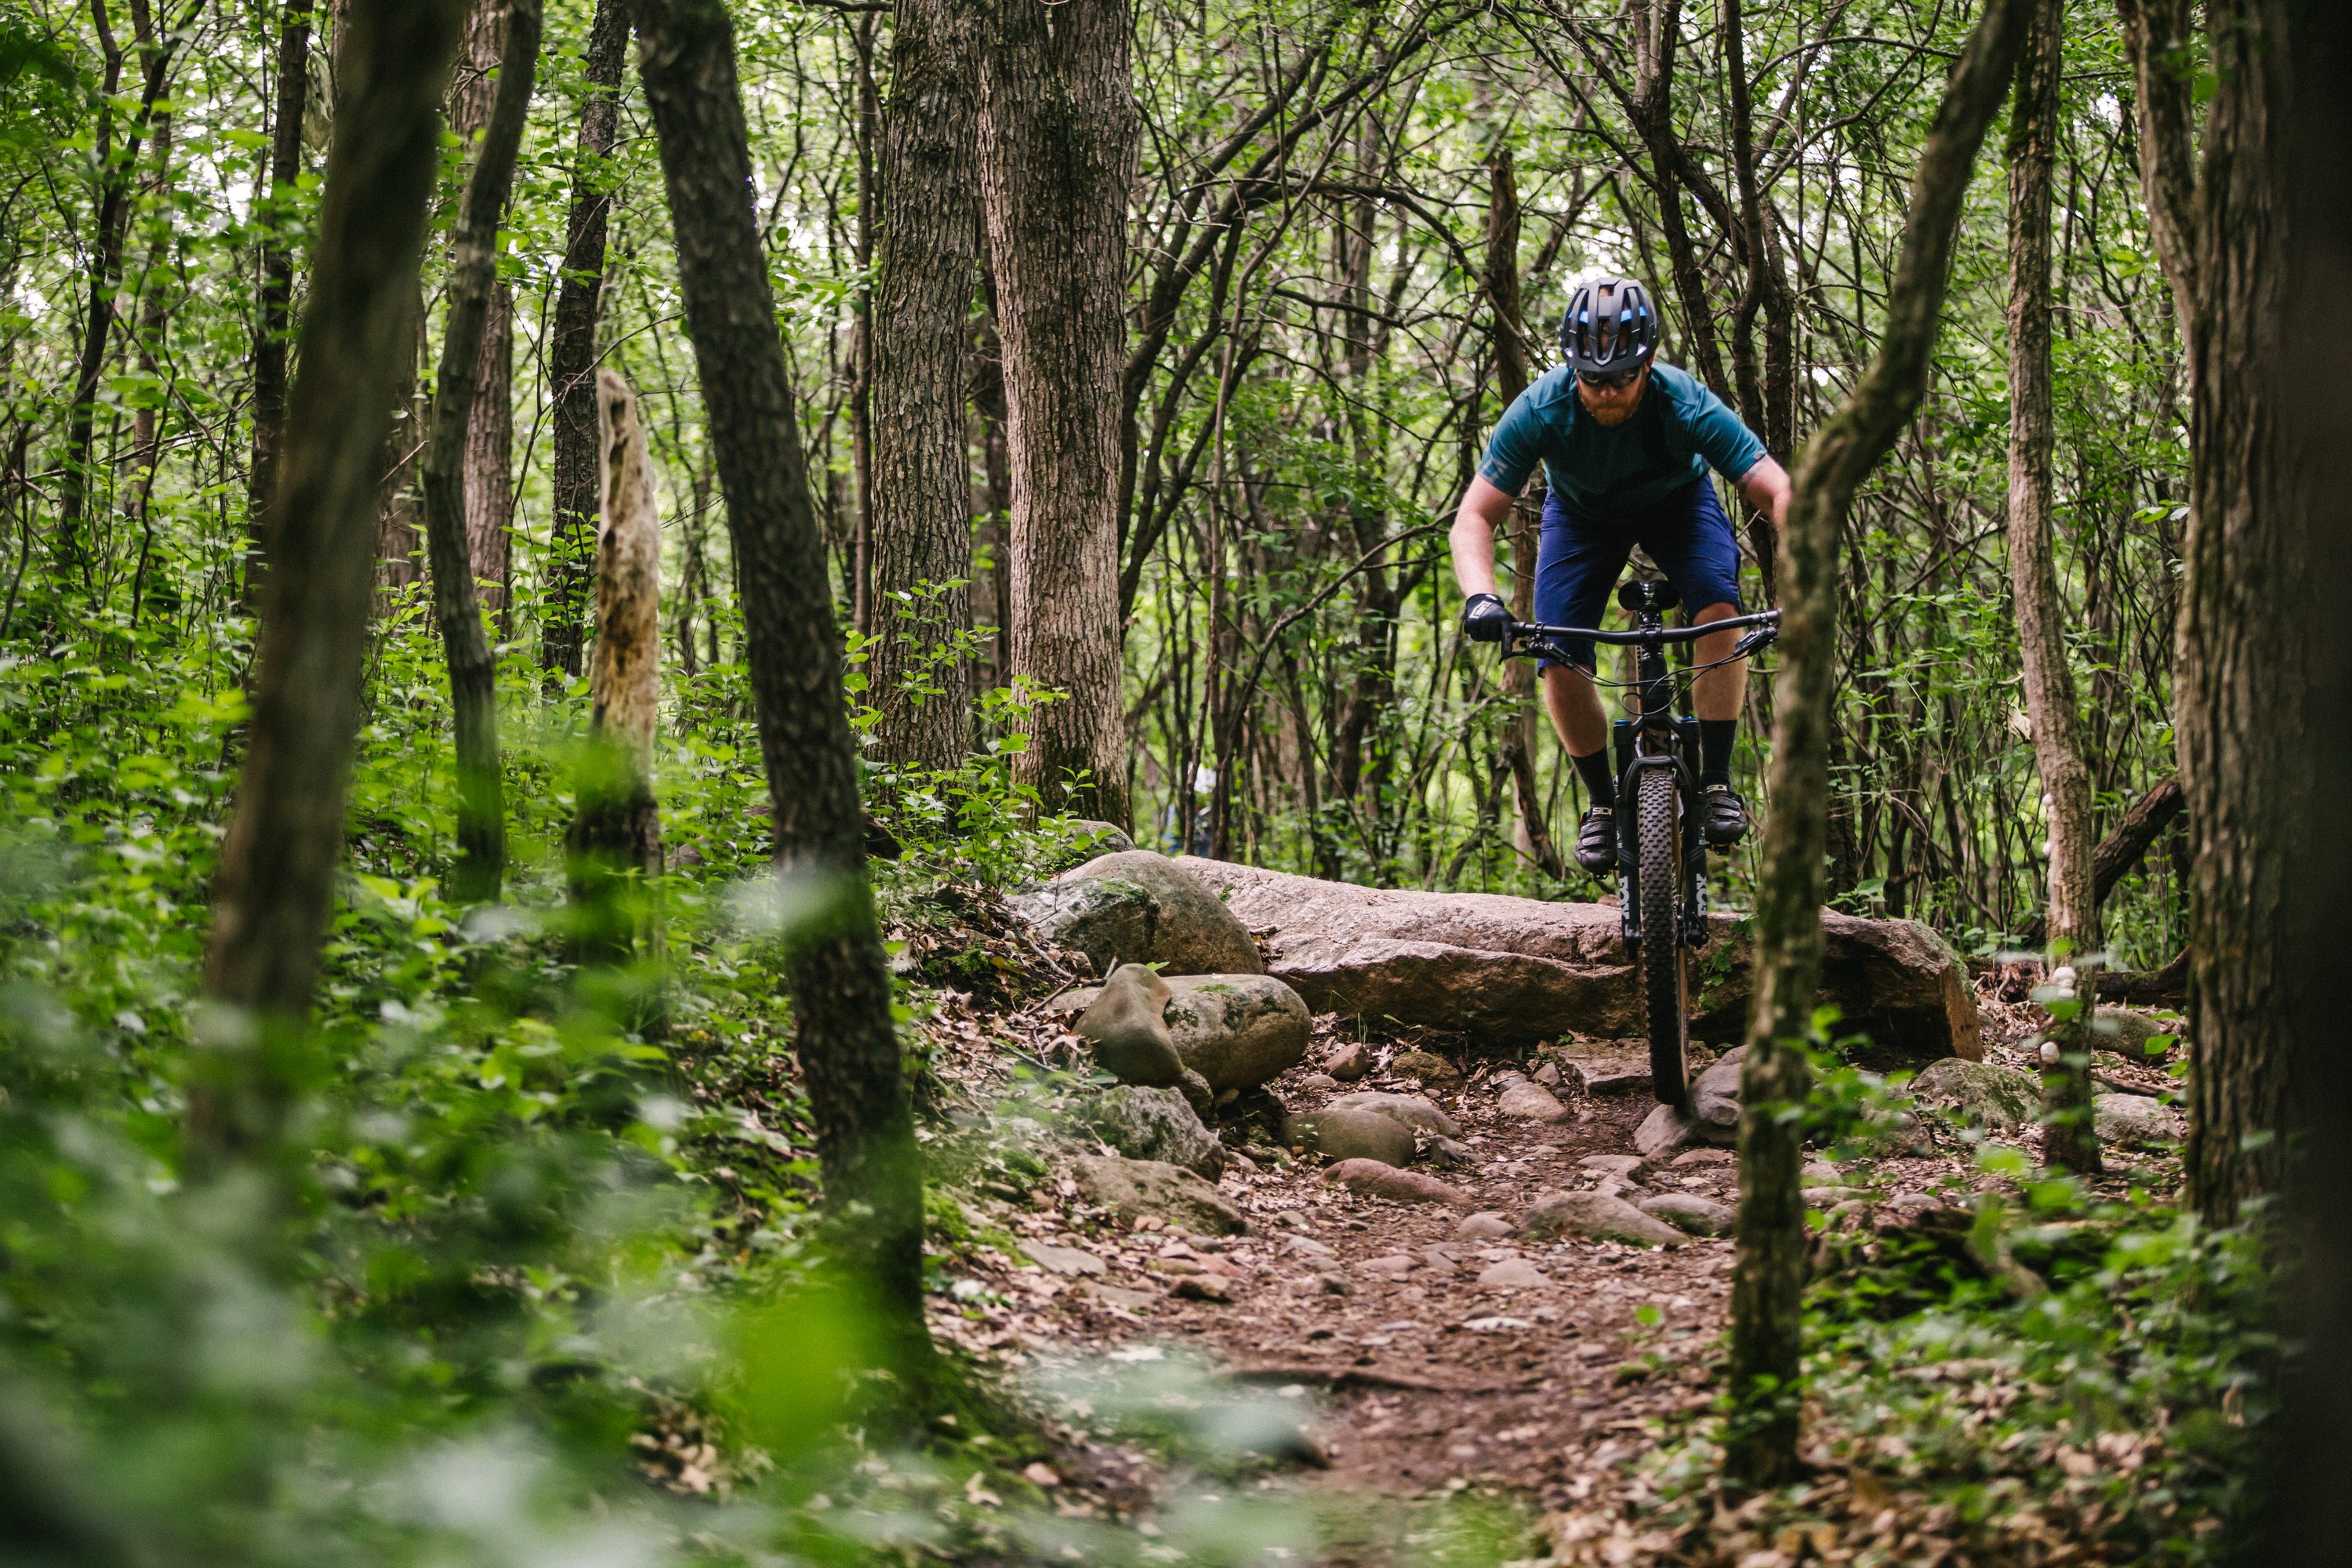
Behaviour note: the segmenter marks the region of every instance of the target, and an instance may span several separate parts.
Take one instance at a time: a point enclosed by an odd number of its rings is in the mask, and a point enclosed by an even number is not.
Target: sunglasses
[[[1577,372],[1580,381],[1585,385],[1602,391],[1615,391],[1630,386],[1638,379],[1643,367],[1639,365],[1623,371],[1605,373]]]

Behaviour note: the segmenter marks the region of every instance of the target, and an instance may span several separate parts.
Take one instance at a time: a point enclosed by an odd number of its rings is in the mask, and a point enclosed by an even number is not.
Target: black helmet
[[[1655,353],[1659,333],[1656,315],[1647,290],[1639,283],[1618,276],[1599,279],[1576,289],[1560,328],[1560,344],[1570,368],[1578,372],[1602,373],[1636,368]]]

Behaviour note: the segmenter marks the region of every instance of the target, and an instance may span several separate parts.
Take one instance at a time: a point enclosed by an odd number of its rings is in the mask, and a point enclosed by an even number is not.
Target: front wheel
[[[1638,913],[1642,936],[1639,957],[1654,1095],[1661,1103],[1683,1105],[1687,1098],[1687,947],[1680,941],[1675,900],[1683,882],[1683,824],[1676,780],[1671,769],[1654,767],[1641,771],[1636,802]]]

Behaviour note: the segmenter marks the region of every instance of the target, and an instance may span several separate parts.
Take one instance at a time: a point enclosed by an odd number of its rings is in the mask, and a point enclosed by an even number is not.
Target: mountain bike
[[[1506,635],[1502,656],[1570,662],[1565,645],[1572,640],[1637,648],[1635,679],[1595,684],[1633,690],[1636,717],[1612,722],[1612,759],[1618,772],[1618,866],[1622,939],[1639,971],[1655,1098],[1661,1102],[1682,1106],[1688,1100],[1689,969],[1693,955],[1707,942],[1706,846],[1690,826],[1700,820],[1698,721],[1675,711],[1681,685],[1708,668],[1738,660],[1778,637],[1779,610],[1681,627],[1667,627],[1664,616],[1680,603],[1675,588],[1661,580],[1633,580],[1620,587],[1618,602],[1636,617],[1633,629],[1619,632],[1512,622]],[[1727,630],[1745,631],[1726,658],[1679,671],[1670,668],[1666,648]]]

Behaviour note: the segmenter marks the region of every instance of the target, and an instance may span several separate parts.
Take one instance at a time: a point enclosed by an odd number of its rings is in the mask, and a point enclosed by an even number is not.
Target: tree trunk
[[[254,436],[247,494],[247,543],[241,606],[248,615],[257,612],[268,560],[268,517],[277,487],[285,418],[288,339],[291,321],[290,295],[296,260],[285,229],[301,165],[302,123],[308,100],[308,63],[312,16],[310,0],[288,0],[278,39],[269,191],[262,205],[265,223],[275,232],[262,247],[259,318],[255,334],[251,411]]]
[[[1521,215],[1512,149],[1503,144],[1487,160],[1490,186],[1485,284],[1493,316],[1493,380],[1499,410],[1507,410],[1529,384],[1530,357],[1525,327],[1518,264]],[[1533,661],[1519,659],[1505,662],[1504,685],[1509,714],[1502,738],[1500,764],[1513,781],[1517,818],[1515,846],[1550,878],[1565,879],[1565,864],[1549,837],[1535,767],[1539,735]],[[1509,536],[1512,616],[1522,621],[1532,621],[1534,584],[1540,522],[1541,479],[1530,479],[1529,494],[1514,504]]]
[[[509,288],[496,275],[494,260],[476,366],[472,406],[464,427],[463,500],[466,551],[481,606],[499,620],[502,638],[509,624],[508,581],[510,554],[512,411],[512,304]],[[501,72],[508,20],[508,0],[477,0],[468,23],[450,110],[451,130],[469,153],[495,114],[494,70]],[[499,211],[489,216],[493,258],[496,224],[503,212],[503,198]]]
[[[2053,1001],[2044,1047],[2043,1163],[2053,1168],[2093,1174],[2101,1165],[2092,1110],[2090,1024],[2095,993],[2092,958],[2100,949],[2100,917],[2095,881],[2093,790],[2065,645],[2067,618],[2056,578],[2053,524],[2051,247],[2052,192],[2063,47],[2063,0],[2035,0],[2032,27],[2019,62],[2009,129],[2009,300],[2011,426],[2008,461],[2007,536],[2022,679],[2048,827],[2047,920],[2053,973],[2070,966],[2077,976],[2075,999]]]
[[[461,204],[446,292],[449,300],[424,472],[425,529],[432,572],[435,615],[444,641],[455,721],[458,859],[452,889],[462,902],[495,901],[501,890],[505,856],[503,805],[497,732],[495,660],[484,630],[473,572],[466,491],[483,334],[495,300],[495,238],[510,184],[530,101],[541,26],[541,0],[504,0],[509,7],[495,101]]]
[[[2282,171],[2294,111],[2291,17],[2306,10],[2285,0],[2243,0],[2210,7],[2213,62],[2221,85],[2211,102],[2194,226],[2191,378],[2192,513],[2186,538],[2176,680],[2176,740],[2196,849],[2190,913],[2190,1131],[2185,1163],[2196,1207],[2210,1223],[2229,1224],[2245,1200],[2283,1192],[2289,1170],[2290,1068],[2296,1020],[2314,975],[2290,905],[2311,840],[2296,825],[2313,824],[2325,785],[2312,765],[2310,731],[2326,721],[2311,706],[2315,647],[2334,636],[2293,610],[2315,574],[2345,548],[2315,522],[2330,496],[2324,471],[2336,451],[2300,448],[2287,435],[2312,415],[2297,406],[2306,395],[2279,367],[2310,353],[2288,299],[2291,182]],[[2295,234],[2293,242],[2319,248],[2326,239]],[[2307,86],[2323,103],[2329,90],[2314,77]]]
[[[549,581],[541,630],[541,666],[544,671],[576,677],[582,672],[587,584],[597,533],[599,429],[594,368],[606,239],[612,204],[606,160],[616,142],[619,94],[629,30],[625,0],[597,0],[585,55],[586,94],[577,140],[564,260],[548,354],[552,414],[551,513]]]
[[[875,731],[877,752],[887,762],[931,771],[961,763],[971,744],[971,671],[956,648],[971,625],[967,594],[940,586],[972,575],[972,499],[964,391],[979,220],[973,184],[977,169],[979,44],[984,19],[970,0],[898,0],[890,57],[891,100],[882,134],[880,276],[873,308],[871,634],[868,700],[881,714]]]
[[[583,915],[582,953],[588,962],[624,963],[632,955],[635,922],[625,906],[633,879],[657,878],[663,868],[662,839],[654,785],[654,745],[659,702],[660,522],[649,449],[635,395],[619,373],[605,368],[597,374],[602,514],[596,564],[598,632],[592,681],[593,706],[589,750],[581,772],[575,816],[568,837],[571,898]]]
[[[1124,328],[1127,201],[1134,170],[1139,119],[1130,92],[1128,13],[1108,0],[1072,0],[1059,6],[1016,5],[999,13],[982,71],[982,184],[1003,335],[1011,479],[1012,657],[1014,677],[1067,695],[1035,710],[1033,741],[1015,765],[1045,807],[1128,826],[1127,749],[1122,721],[1117,545]]]
[[[261,1036],[224,1026],[208,1041],[218,1053],[190,1102],[191,1144],[200,1161],[267,1142],[295,1088],[289,1047],[304,1026],[344,838],[344,802],[366,642],[377,465],[400,360],[407,353],[426,206],[438,165],[441,98],[463,8],[459,0],[352,0],[349,40],[289,418],[247,748],[234,820],[222,851],[205,984],[206,996],[249,1016]]]
[[[1754,1010],[1742,1071],[1737,1267],[1733,1287],[1730,1382],[1738,1408],[1727,1436],[1726,1471],[1751,1487],[1779,1486],[1797,1474],[1801,1411],[1801,1291],[1806,1279],[1804,1208],[1799,1186],[1803,1125],[1779,1113],[1806,1104],[1811,1086],[1808,1050],[1818,992],[1832,685],[1835,669],[1836,555],[1854,492],[1898,438],[1925,390],[1964,197],[1982,137],[2004,97],[2037,0],[1992,0],[1954,69],[1918,164],[1876,361],[1843,407],[1819,429],[1801,458],[1786,523],[1788,554],[1764,861],[1757,894]]]
[[[733,35],[722,0],[632,0],[645,91],[658,136],[688,321],[735,548],[753,695],[781,873],[816,882],[829,893],[822,914],[788,933],[787,971],[798,1027],[796,1047],[814,1112],[827,1209],[839,1223],[842,1255],[865,1268],[889,1330],[909,1361],[928,1352],[921,1298],[922,1201],[910,1107],[891,1020],[891,986],[865,873],[863,822],[827,571],[751,195],[752,172],[736,71]]]
[[[2125,876],[2138,865],[2151,845],[2178,818],[2186,799],[2177,774],[2162,781],[2147,791],[2099,843],[2094,854],[2094,903],[2101,908]],[[2023,929],[2021,939],[2027,946],[2042,946],[2047,933],[2047,919],[2038,916]]]
[[[2193,336],[2198,281],[2198,257],[2192,237],[2196,222],[2196,168],[2190,141],[2192,75],[2179,65],[2191,46],[2190,0],[2116,0],[2127,54],[2134,73],[2138,110],[2137,145],[2144,205],[2158,255],[2169,280],[2184,337]]]

